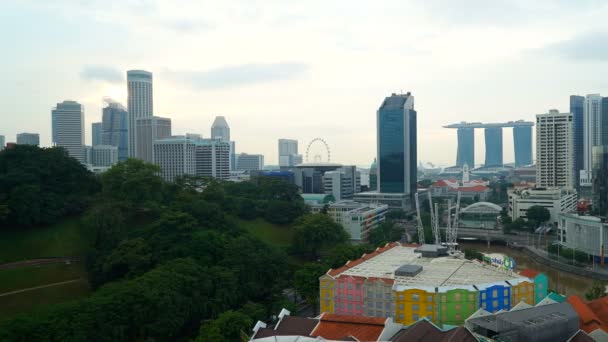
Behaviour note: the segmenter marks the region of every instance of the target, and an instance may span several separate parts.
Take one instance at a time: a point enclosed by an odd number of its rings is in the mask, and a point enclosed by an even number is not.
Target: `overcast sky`
[[[277,138],[299,139],[301,151],[315,137],[324,138],[331,147],[332,161],[362,165],[371,164],[376,152],[375,113],[383,98],[393,92],[412,91],[418,113],[418,159],[453,166],[456,155],[456,132],[440,126],[461,121],[493,122],[523,119],[534,120],[534,115],[554,108],[567,112],[569,94],[608,93],[608,2],[589,0],[465,0],[375,1],[293,0],[239,1],[165,0],[17,0],[0,2],[0,37],[3,47],[0,54],[0,133],[13,142],[18,131],[40,132],[43,146],[51,144],[51,107],[65,99],[77,100],[85,106],[86,142],[90,144],[90,123],[101,119],[102,96],[110,96],[126,104],[126,69],[145,69],[154,73],[154,115],[171,117],[174,134],[201,133],[208,138],[214,116],[225,115],[238,152],[265,154],[267,164],[277,164]],[[504,130],[505,162],[513,162],[512,133]],[[483,162],[483,133],[477,132],[476,162]]]

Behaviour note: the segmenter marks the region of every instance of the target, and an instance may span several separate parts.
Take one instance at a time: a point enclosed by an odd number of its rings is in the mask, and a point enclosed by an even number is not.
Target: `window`
[[[514,294],[518,294],[518,288],[515,288],[512,290]]]
[[[486,299],[486,293],[484,292],[483,291],[481,296],[483,301],[484,300]]]
[[[498,305],[498,300],[494,300],[492,305],[493,305],[494,308],[497,308],[499,304]]]
[[[350,303],[348,303],[348,307],[347,305],[349,311],[352,311],[352,304]]]
[[[444,304],[447,300],[447,299],[446,295],[442,295],[441,298],[441,300]]]
[[[427,296],[427,302],[433,302],[433,296]]]
[[[412,311],[419,311],[419,305],[417,304],[412,304],[411,309],[412,307]]]
[[[378,292],[376,294],[376,298],[379,299],[383,298],[382,297],[382,293]]]
[[[403,294],[399,294],[398,296],[399,300],[403,300],[404,298]]]
[[[527,289],[528,288],[525,287],[521,288],[521,292],[524,293],[528,292],[527,291]]]
[[[385,299],[387,300],[391,300],[391,294],[389,293],[385,293]]]
[[[429,304],[428,306],[427,304],[427,311],[433,311],[433,305]]]
[[[404,319],[404,315],[403,314],[399,314],[399,316],[398,316],[400,321],[403,321]]]
[[[355,301],[361,301],[361,300],[360,296],[356,295],[358,296],[355,296]]]
[[[352,283],[348,283],[348,289],[351,290],[353,289],[353,284]]]
[[[352,301],[353,297],[352,294],[348,294],[348,300],[351,301]]]
[[[361,305],[359,304],[358,303],[355,307],[357,311],[360,311],[361,309]]]
[[[541,289],[543,289],[543,285],[541,282],[539,285],[538,283],[538,288]]]
[[[492,298],[497,298],[498,296],[498,290],[493,290],[492,293]]]
[[[412,301],[419,301],[419,295],[417,294],[412,294]]]
[[[360,284],[356,284],[356,289],[358,292],[361,288],[361,285]]]
[[[482,308],[485,309],[487,308],[487,304],[485,302],[482,304]]]
[[[504,302],[504,306],[508,306],[509,304],[508,298],[507,300],[505,297]]]
[[[383,305],[382,306],[382,302],[376,302],[376,309],[382,309]]]
[[[419,319],[419,315],[417,314],[413,314],[412,317],[413,321],[418,321]]]
[[[455,320],[459,321],[460,320],[462,319],[461,314],[456,314],[455,316]]]
[[[392,303],[388,302],[385,304],[385,308],[388,310],[392,309],[391,308],[391,304]]]
[[[330,306],[330,301],[329,300],[325,300],[325,306],[328,307]]]
[[[455,301],[461,301],[461,293],[456,293],[454,296]]]
[[[461,304],[456,304],[455,306],[455,310],[460,311],[461,309]]]
[[[503,292],[504,297],[505,296],[508,296],[509,294],[508,288],[507,290],[506,288]]]
[[[468,300],[470,301],[474,301],[474,295],[473,294],[469,294],[468,296]]]
[[[398,310],[404,310],[404,304],[399,304],[398,308],[400,309]]]

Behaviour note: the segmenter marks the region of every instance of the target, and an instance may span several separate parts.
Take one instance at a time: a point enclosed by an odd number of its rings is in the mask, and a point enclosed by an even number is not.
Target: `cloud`
[[[201,20],[183,19],[174,20],[163,22],[162,26],[169,29],[183,33],[191,33],[199,31],[206,30],[212,28],[212,25],[210,25]]]
[[[608,61],[608,46],[606,43],[608,40],[608,32],[588,32],[573,37],[570,39],[548,46],[541,50],[541,52],[553,54],[565,59],[580,61]]]
[[[275,81],[292,79],[298,76],[308,69],[307,65],[299,63],[276,63],[272,64],[248,64],[233,66],[228,66],[206,71],[165,71],[164,74],[167,78],[177,83],[185,84],[197,89],[213,89],[237,87],[270,82]]]
[[[102,81],[112,83],[119,83],[124,81],[123,74],[122,72],[118,70],[111,67],[99,66],[85,66],[80,74],[81,78],[87,81]]]

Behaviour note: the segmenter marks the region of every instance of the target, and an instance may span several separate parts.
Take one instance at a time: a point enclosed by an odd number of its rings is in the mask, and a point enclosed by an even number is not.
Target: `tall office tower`
[[[475,163],[474,154],[474,128],[458,128],[457,133],[458,144],[457,153],[457,159],[456,166],[461,167],[465,164],[469,165],[470,167],[474,167]]]
[[[518,167],[530,165],[533,163],[532,158],[532,126],[514,126],[513,129],[514,151],[515,159],[515,166]]]
[[[143,160],[150,163],[154,162],[153,155],[153,147],[154,141],[166,138],[171,137],[171,118],[153,117],[136,119],[137,140],[136,143],[137,148],[136,155]]]
[[[251,154],[241,153],[237,155],[236,162],[236,171],[247,171],[262,170],[264,166],[264,156],[260,154]]]
[[[584,149],[583,153],[584,161],[584,169],[580,171],[579,182],[580,186],[592,186],[592,150],[593,146],[598,146],[602,144],[602,137],[601,126],[602,122],[601,118],[602,110],[602,97],[598,94],[590,94],[585,97],[583,109],[583,129]]]
[[[574,144],[573,117],[571,113],[560,113],[556,110],[551,110],[546,114],[540,114],[536,115],[536,185],[539,187],[558,187],[571,188],[575,186],[573,162]]]
[[[604,145],[600,146],[595,146],[592,148],[593,158],[593,181],[592,179],[593,187],[593,211],[597,214],[604,217],[608,217],[608,145]]]
[[[118,162],[118,149],[116,146],[104,145],[96,145],[91,147],[90,151],[91,155],[90,157],[92,165],[102,167],[110,167]]]
[[[584,168],[584,107],[585,97],[583,96],[571,95],[569,100],[570,104],[570,112],[573,116],[574,142],[574,159],[575,183],[578,185],[580,181],[580,171],[585,169]]]
[[[601,134],[600,143],[603,147],[604,146],[608,145],[608,97],[603,97],[602,100],[601,109],[602,107],[601,114]]]
[[[40,143],[40,139],[39,134],[35,133],[20,133],[16,135],[17,144],[24,145],[33,145],[38,146]]]
[[[154,141],[153,147],[155,164],[160,167],[163,178],[168,181],[173,181],[177,177],[185,175],[196,175],[196,144],[194,140],[181,136],[175,136]]]
[[[378,170],[377,161],[375,157],[374,160],[370,167],[369,176],[369,189],[372,191],[377,190],[378,186]]]
[[[228,124],[224,116],[217,116],[214,121],[211,127],[211,139],[219,139],[230,143],[230,170],[236,170],[236,153],[235,142],[230,140],[230,129]]]
[[[503,166],[503,142],[502,127],[493,127],[491,128],[485,128],[484,132],[485,142],[485,162],[484,166],[488,167],[495,166]]]
[[[68,154],[82,163],[85,163],[84,146],[84,109],[82,105],[74,101],[63,101],[62,103],[58,103],[56,107],[52,109],[52,141],[55,146],[64,147]]]
[[[302,155],[298,154],[298,141],[291,139],[278,139],[278,161],[280,167],[292,167],[302,163]]]
[[[128,157],[128,143],[129,139],[128,128],[129,127],[128,114],[125,107],[118,103],[107,99],[106,102],[106,107],[103,108],[102,121],[102,144],[117,147],[118,155],[118,161],[125,161]]]
[[[409,92],[405,94],[397,94],[393,93],[390,97],[386,97],[377,112],[377,139],[378,181],[380,193],[402,193],[407,195],[412,203],[416,192],[417,178],[417,123],[416,118],[417,114],[414,108],[414,96]]]
[[[91,124],[92,138],[92,146],[102,145],[103,126],[102,122],[95,122]]]
[[[5,137],[4,135],[0,135],[0,151],[2,151],[5,147]]]
[[[219,180],[227,180],[230,176],[230,161],[231,147],[229,142],[218,139],[203,139],[197,142],[196,151],[196,175],[204,177],[212,177]]]
[[[136,129],[137,119],[144,118],[149,118],[153,116],[153,80],[151,72],[140,70],[127,70],[128,94],[128,106],[129,128],[128,126],[129,141],[128,145],[129,157],[133,157],[142,158],[137,155],[137,131]]]

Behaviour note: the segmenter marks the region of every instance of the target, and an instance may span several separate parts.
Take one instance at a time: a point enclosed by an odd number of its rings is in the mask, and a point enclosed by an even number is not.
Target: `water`
[[[516,270],[520,271],[527,268],[535,269],[546,274],[549,281],[549,289],[554,290],[559,293],[568,296],[573,295],[577,295],[584,299],[584,295],[592,286],[593,280],[585,277],[561,271],[539,263],[523,252],[500,245],[492,245],[488,248],[485,242],[481,243],[469,242],[461,243],[459,243],[461,251],[467,248],[475,249],[483,253],[500,253],[512,257],[516,262]]]

